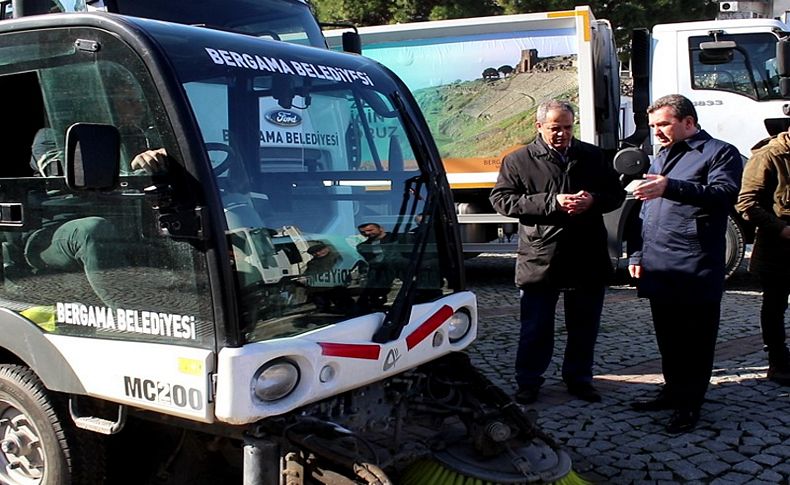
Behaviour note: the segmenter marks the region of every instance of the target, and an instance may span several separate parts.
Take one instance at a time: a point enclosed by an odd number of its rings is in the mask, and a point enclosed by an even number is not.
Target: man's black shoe
[[[632,402],[630,406],[634,411],[646,412],[666,410],[672,408],[672,402],[663,394],[659,394],[656,398],[650,399],[638,399]]]
[[[590,383],[568,383],[567,387],[569,394],[588,402],[601,402],[601,396],[595,388]]]
[[[535,386],[536,387],[521,387],[518,391],[515,396],[515,401],[520,404],[532,404],[537,400],[539,392],[539,387]]]
[[[786,366],[769,366],[767,373],[767,378],[772,381],[784,386],[790,386],[790,367]]]
[[[680,409],[682,410],[676,410],[670,418],[666,426],[667,433],[676,434],[684,433],[694,429],[699,419],[700,415],[699,410]]]

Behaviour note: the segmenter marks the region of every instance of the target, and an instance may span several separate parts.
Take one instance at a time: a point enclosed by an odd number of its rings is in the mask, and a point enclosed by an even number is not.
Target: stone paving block
[[[772,470],[766,470],[757,477],[757,478],[768,483],[774,483],[772,484],[781,483],[785,479],[784,483],[787,483],[786,477],[779,473]]]
[[[730,450],[725,450],[718,453],[718,457],[724,461],[728,463],[733,464],[742,462],[746,460],[745,456],[737,452]]]
[[[629,482],[640,481],[645,479],[647,475],[647,471],[629,470],[624,470],[620,476],[620,478],[628,481]]]
[[[710,461],[717,460],[717,456],[709,451],[704,451],[700,453],[687,458],[689,462],[699,465],[701,463]]]
[[[754,436],[744,436],[742,440],[743,445],[748,446],[755,446],[759,447],[765,445],[765,441],[762,438]]]
[[[790,459],[790,445],[781,444],[783,445],[778,445],[770,446],[764,449],[764,452],[773,455],[777,456],[786,460]]]
[[[760,473],[764,470],[764,467],[757,463],[751,460],[746,460],[741,462],[734,464],[732,468],[736,471],[746,473],[753,475]]]
[[[715,438],[710,440],[700,443],[700,446],[713,452],[720,452],[731,448],[725,443],[718,441]]]
[[[705,450],[702,448],[690,444],[682,447],[677,447],[673,450],[677,453],[682,457],[687,460],[691,457],[700,453],[703,453]]]
[[[708,477],[707,473],[701,469],[686,461],[678,460],[680,461],[669,462],[667,465],[672,471],[686,481],[693,480],[700,480]]]
[[[661,470],[651,470],[649,473],[650,478],[654,480],[673,480],[673,474],[671,471]]]
[[[730,472],[712,481],[710,485],[737,485],[750,483],[755,478],[749,475],[740,473]]]
[[[761,452],[761,447],[757,446],[747,446],[743,445],[738,447],[737,446],[737,451],[747,457],[751,457]]]
[[[758,454],[751,457],[751,460],[766,466],[773,466],[781,462],[783,460],[776,456],[768,454],[762,453],[764,454]]]
[[[709,461],[702,462],[697,465],[701,470],[703,470],[712,476],[720,476],[723,472],[728,471],[732,468],[730,464],[714,459]]]

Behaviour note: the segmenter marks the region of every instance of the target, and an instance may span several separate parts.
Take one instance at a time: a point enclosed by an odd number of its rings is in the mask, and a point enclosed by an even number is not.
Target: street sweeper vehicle
[[[422,483],[431,475],[500,483],[538,483],[574,479],[569,457],[471,363],[463,350],[473,342],[479,327],[475,295],[465,290],[460,239],[451,195],[441,160],[419,109],[407,88],[389,70],[365,58],[236,32],[104,12],[18,16],[26,9],[16,2],[13,19],[0,21],[0,88],[5,106],[0,122],[4,140],[0,182],[0,484],[241,483],[255,485],[315,483],[351,484]]]
[[[503,157],[535,138],[534,118],[538,103],[553,98],[569,99],[577,106],[575,135],[582,140],[600,146],[612,159],[621,147],[633,147],[649,157],[653,152],[645,111],[650,102],[666,94],[681,93],[693,101],[702,127],[712,135],[736,145],[746,161],[754,144],[789,127],[788,94],[781,89],[788,81],[786,60],[782,57],[789,29],[783,18],[788,1],[768,2],[719,2],[721,19],[661,25],[635,33],[631,53],[633,89],[621,89],[618,51],[609,20],[597,19],[588,6],[578,6],[572,10],[364,27],[358,29],[363,54],[386,65],[402,78],[417,99],[439,148],[456,204],[465,254],[474,255],[483,252],[515,252],[515,221],[496,214],[488,200]],[[638,222],[640,202],[629,196],[622,208],[605,216],[609,237],[610,254],[615,262],[628,253],[628,242],[639,237]],[[727,274],[732,274],[740,265],[753,231],[732,209],[727,231]],[[632,150],[615,167],[636,178],[646,172],[645,155],[637,158]],[[339,48],[343,29],[325,31],[330,48]]]

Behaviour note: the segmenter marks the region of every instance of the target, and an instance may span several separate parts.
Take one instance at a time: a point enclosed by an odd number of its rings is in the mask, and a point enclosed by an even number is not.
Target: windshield
[[[430,301],[448,291],[437,248],[429,168],[421,167],[412,149],[402,111],[398,109],[397,87],[381,68],[364,59],[270,42],[253,41],[227,46],[225,34],[213,33],[204,45],[186,44],[173,34],[159,40],[171,50],[203,137],[224,208],[245,334],[252,341],[291,335],[365,314],[388,310],[407,280],[418,302]]]

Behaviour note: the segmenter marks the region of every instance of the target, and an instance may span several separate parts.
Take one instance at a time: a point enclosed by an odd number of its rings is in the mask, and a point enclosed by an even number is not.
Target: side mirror
[[[66,184],[72,190],[102,191],[114,189],[118,184],[120,160],[120,133],[115,126],[101,124],[77,123],[70,126],[66,132],[66,147],[65,166]]]
[[[709,42],[702,42],[699,46],[701,50],[699,54],[699,61],[705,65],[716,65],[725,64],[731,62],[734,56],[734,52],[737,48],[737,44],[733,41],[711,41]]]
[[[357,27],[353,23],[347,22],[321,22],[320,25],[322,29],[329,28],[335,28],[352,29],[349,31],[342,33],[342,47],[344,52],[350,53],[361,54],[362,52],[362,45],[361,36],[359,35]]]
[[[628,147],[620,150],[615,154],[613,162],[615,171],[622,175],[629,177],[633,177],[638,176],[647,171],[650,164],[649,156],[641,149],[634,147]]]
[[[777,42],[776,53],[776,68],[778,76],[782,77],[782,78],[790,76],[790,41],[786,40],[781,40]]]
[[[361,36],[355,31],[353,32],[344,32],[342,35],[342,39],[343,51],[349,53],[362,54],[362,45]]]

